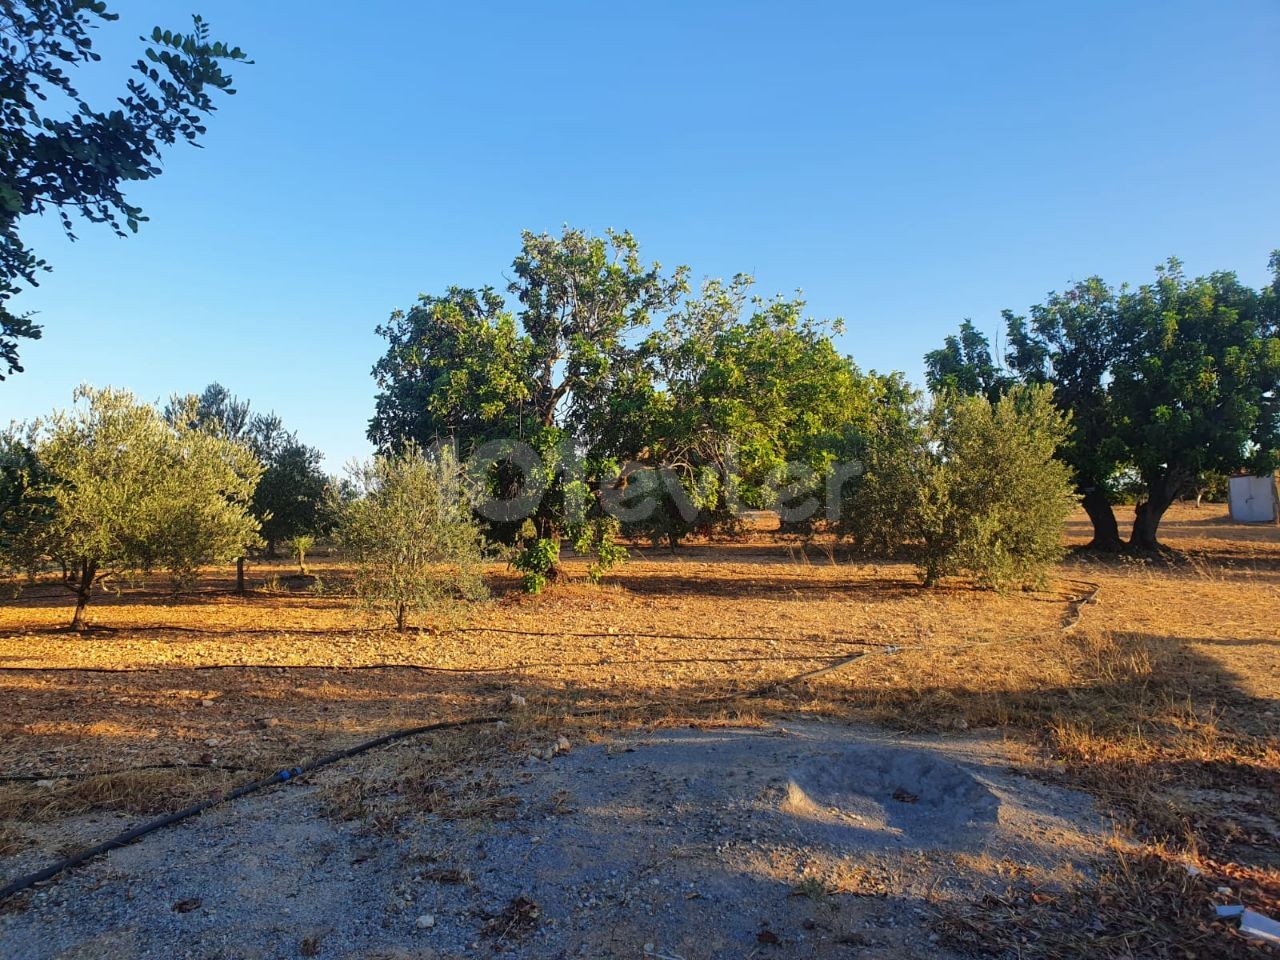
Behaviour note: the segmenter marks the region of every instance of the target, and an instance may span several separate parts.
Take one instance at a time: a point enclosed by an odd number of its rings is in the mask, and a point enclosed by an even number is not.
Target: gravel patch
[[[945,957],[929,926],[938,905],[975,896],[999,880],[990,863],[1059,877],[1084,868],[1107,829],[1086,797],[1018,776],[998,738],[975,735],[904,737],[833,724],[794,722],[762,729],[668,730],[591,746],[574,746],[548,760],[518,759],[504,772],[519,803],[509,820],[446,821],[430,816],[373,833],[367,824],[326,820],[319,783],[279,787],[144,839],[28,894],[0,914],[0,955],[17,960],[84,957],[249,958],[309,956],[359,958],[544,958]],[[332,775],[361,776],[359,761]]]

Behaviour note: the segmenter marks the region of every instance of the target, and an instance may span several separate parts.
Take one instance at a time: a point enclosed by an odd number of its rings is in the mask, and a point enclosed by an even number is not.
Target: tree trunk
[[[245,581],[245,559],[243,556],[236,559],[236,595],[244,596],[246,590]]]
[[[1145,552],[1155,552],[1161,549],[1157,538],[1158,527],[1161,519],[1182,488],[1182,484],[1172,475],[1166,475],[1147,482],[1147,499],[1136,506],[1135,513],[1135,521],[1129,543],[1130,549]]]
[[[396,619],[397,629],[400,632],[405,632],[407,627],[406,620],[406,606],[403,602],[397,605]]]
[[[85,610],[90,600],[93,586],[95,581],[97,566],[95,562],[89,561],[82,561],[75,587],[76,599],[76,604],[72,620],[70,625],[71,629],[78,632],[83,630],[85,625]]]
[[[1082,487],[1082,504],[1088,515],[1093,527],[1093,539],[1089,545],[1090,549],[1106,552],[1117,552],[1121,550],[1122,543],[1114,510],[1102,486],[1095,484]]]

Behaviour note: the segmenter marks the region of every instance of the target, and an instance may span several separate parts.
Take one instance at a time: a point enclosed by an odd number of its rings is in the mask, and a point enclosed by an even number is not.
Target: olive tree
[[[190,584],[199,565],[232,560],[258,539],[258,524],[248,510],[261,468],[247,447],[201,430],[169,423],[153,406],[140,402],[126,390],[78,388],[73,409],[57,412],[33,426],[31,451],[40,468],[22,494],[31,505],[39,505],[38,521],[27,523],[14,539],[29,549],[34,545],[45,560],[61,566],[64,583],[77,597],[71,628],[83,629],[86,609],[97,586],[108,577],[166,568],[179,586]]]
[[[935,397],[932,405],[917,418],[887,415],[866,444],[865,473],[846,502],[842,529],[870,549],[905,549],[914,555],[925,585],[935,585],[943,576],[968,575],[987,587],[1037,584],[1061,555],[1064,522],[1076,503],[1070,468],[1054,456],[1069,431],[1068,418],[1055,407],[1051,387],[1014,386],[993,404],[984,397],[948,392]]]
[[[486,593],[481,574],[484,542],[472,513],[472,496],[463,470],[449,449],[439,449],[428,455],[411,442],[399,453],[380,456],[353,471],[359,495],[347,506],[338,531],[339,540],[355,564],[355,594],[370,612],[391,614],[399,631],[407,630],[410,614],[434,612],[455,599],[481,599]]]
[[[919,526],[924,546],[921,565],[925,582],[932,585],[942,576],[966,573],[987,586],[1000,587],[1041,583],[1047,571],[1063,554],[1062,537],[1066,518],[1076,505],[1070,468],[1054,455],[1068,435],[1069,419],[1054,406],[1051,387],[1013,387],[993,405],[979,396],[952,396],[936,399],[930,418],[931,455],[923,489]]]

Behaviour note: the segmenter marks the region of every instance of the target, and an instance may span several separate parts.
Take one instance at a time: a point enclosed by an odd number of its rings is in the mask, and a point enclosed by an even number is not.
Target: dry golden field
[[[1217,884],[1230,884],[1249,905],[1280,916],[1280,528],[1231,525],[1222,505],[1177,505],[1161,529],[1175,556],[1158,562],[1069,555],[1047,591],[997,595],[957,583],[926,591],[906,565],[853,563],[831,545],[783,543],[762,532],[739,542],[692,543],[675,553],[639,546],[628,563],[594,587],[571,558],[567,576],[538,598],[520,594],[513,574],[496,563],[488,573],[494,597],[453,623],[429,624],[404,636],[361,620],[343,598],[343,569],[320,556],[312,565],[319,582],[296,578],[287,562],[251,567],[249,596],[233,595],[233,570],[210,570],[195,593],[174,597],[158,579],[94,600],[89,634],[67,634],[71,599],[54,584],[38,584],[0,606],[0,853],[27,869],[101,836],[85,832],[85,813],[121,809],[141,818],[399,727],[506,712],[512,693],[528,699],[529,711],[498,734],[457,734],[439,762],[452,764],[450,787],[397,794],[439,811],[502,801],[489,759],[545,743],[566,731],[577,741],[653,725],[742,723],[803,714],[919,730],[999,729],[1027,771],[1089,791],[1118,823],[1113,857],[1091,884],[1049,898],[1014,876],[1007,891],[949,919],[942,930],[953,944],[1015,949],[1035,930],[1027,956],[1073,956],[1087,926],[1097,955],[1210,956],[1258,950],[1209,923],[1204,907]],[[1170,951],[1128,954],[1135,924]],[[1073,545],[1088,539],[1083,513],[1068,528]]]

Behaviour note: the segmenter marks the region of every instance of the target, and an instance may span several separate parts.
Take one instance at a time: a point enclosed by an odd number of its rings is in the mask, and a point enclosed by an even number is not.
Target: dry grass
[[[359,780],[336,772],[325,781],[332,811],[389,831],[415,815],[466,818],[504,815],[511,757],[522,757],[566,734],[575,743],[631,726],[758,722],[782,712],[875,722],[913,729],[1002,728],[1024,751],[1027,767],[1094,793],[1135,838],[1158,845],[1123,857],[1093,886],[1075,884],[1081,911],[1101,897],[1119,897],[1134,876],[1175,897],[1156,863],[1198,862],[1207,875],[1231,876],[1264,908],[1277,891],[1280,776],[1280,530],[1225,523],[1222,508],[1178,506],[1164,526],[1175,558],[1145,562],[1071,556],[1049,592],[994,595],[957,583],[931,591],[920,588],[908,566],[851,564],[830,543],[802,548],[760,535],[734,543],[695,543],[673,555],[641,547],[618,573],[593,587],[571,559],[569,579],[538,598],[519,594],[509,570],[488,571],[497,599],[472,610],[468,623],[401,635],[355,620],[341,596],[343,569],[331,558],[314,564],[327,593],[288,589],[287,565],[259,567],[250,597],[231,594],[231,571],[211,571],[197,593],[174,598],[161,584],[144,584],[90,607],[99,631],[81,638],[57,630],[68,617],[68,599],[53,586],[39,586],[0,608],[0,668],[0,689],[0,775],[77,773],[161,763],[220,764],[257,772],[279,768],[401,727],[506,710],[513,692],[528,701],[505,728],[441,735],[380,754]],[[54,841],[34,828],[90,809],[167,810],[251,774],[142,772],[0,787],[0,850]],[[744,701],[738,696],[867,649],[866,643],[895,645],[830,673]],[[1091,582],[1101,590],[1075,630],[1059,629]],[[1179,936],[1180,909],[1158,913],[1166,939]],[[1067,531],[1073,544],[1087,539],[1082,516]],[[1178,888],[1196,917],[1195,890]]]
[[[139,814],[156,814],[183,807],[214,793],[224,791],[243,782],[244,776],[218,770],[193,769],[186,771],[162,770],[123,771],[90,777],[31,783],[10,783],[0,786],[0,821],[41,822],[98,810],[122,811]]]
[[[1023,960],[1074,960],[1081,957],[1121,960],[1136,958],[1245,958],[1269,955],[1265,947],[1241,937],[1234,927],[1214,919],[1214,906],[1233,900],[1217,892],[1215,878],[1189,871],[1186,861],[1159,848],[1136,850],[1117,847],[1094,882],[1061,889],[1029,883],[1012,884],[1003,894],[984,895],[975,910],[949,913],[938,926],[950,945],[991,956],[1015,956]]]
[[[527,756],[531,742],[539,739],[536,720],[520,720],[520,714],[513,714],[515,722],[502,727],[480,726],[424,738],[401,750],[385,752],[362,766],[358,775],[344,777],[341,772],[327,778],[323,790],[323,803],[329,815],[342,820],[361,820],[376,833],[393,834],[414,817],[430,816],[450,820],[503,819],[514,812],[516,800],[498,771],[514,755]]]
[[[8,856],[21,850],[24,845],[22,832],[10,824],[0,824],[0,856]]]

